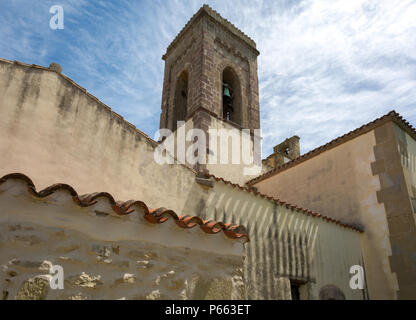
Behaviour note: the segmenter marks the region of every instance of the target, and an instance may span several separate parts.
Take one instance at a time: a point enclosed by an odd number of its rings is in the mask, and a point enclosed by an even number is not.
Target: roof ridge
[[[192,228],[198,225],[203,232],[209,234],[219,233],[221,230],[229,239],[243,239],[247,242],[250,241],[249,237],[243,226],[234,224],[227,224],[220,222],[208,220],[204,220],[198,216],[192,216],[184,215],[180,216],[173,211],[162,207],[155,209],[149,209],[145,203],[139,200],[115,201],[112,195],[106,192],[97,192],[89,194],[79,195],[73,187],[67,184],[58,183],[47,187],[39,192],[37,191],[33,182],[29,177],[21,173],[10,173],[0,178],[0,185],[10,179],[21,180],[27,184],[29,193],[38,198],[44,198],[59,190],[65,190],[70,193],[75,204],[81,207],[87,207],[93,205],[97,202],[96,198],[104,197],[108,199],[114,212],[118,215],[126,215],[135,211],[134,206],[138,206],[142,208],[144,213],[143,216],[148,222],[155,224],[160,224],[165,222],[171,217],[179,227],[186,229]]]
[[[319,154],[361,135],[390,120],[394,121],[416,139],[416,129],[398,113],[394,110],[391,111],[380,117],[342,135],[304,154],[265,173],[246,182],[246,185],[250,186],[284,170],[290,168]]]
[[[230,185],[235,188],[239,188],[239,189],[248,193],[252,193],[256,196],[259,196],[272,202],[279,205],[284,206],[289,209],[314,217],[319,217],[325,220],[339,225],[346,228],[349,228],[362,233],[365,231],[351,224],[344,223],[339,220],[323,215],[308,209],[306,209],[270,196],[268,196],[262,193],[244,186],[239,185],[232,182],[221,177],[217,177],[211,173],[207,175],[211,177],[218,181],[222,181],[225,185]]]
[[[256,46],[256,45],[255,41],[246,34],[241,30],[238,28],[231,22],[225,18],[221,16],[222,15],[215,10],[216,9],[211,8],[208,4],[204,4],[203,7],[208,11],[217,16],[217,18],[221,19],[226,25],[233,29],[238,33],[245,38],[247,38],[252,44],[250,45],[254,45],[255,48]]]

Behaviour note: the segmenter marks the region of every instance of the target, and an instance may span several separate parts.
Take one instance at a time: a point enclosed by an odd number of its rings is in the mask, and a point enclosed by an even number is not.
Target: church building
[[[394,111],[303,155],[299,153],[301,137],[295,136],[277,144],[272,154],[262,161],[259,93],[256,43],[213,9],[204,4],[192,17],[170,44],[163,56],[164,74],[160,121],[160,139],[154,140],[67,76],[56,62],[48,67],[0,58],[0,290],[4,299],[281,299],[305,300],[354,299],[416,299],[416,130]]]

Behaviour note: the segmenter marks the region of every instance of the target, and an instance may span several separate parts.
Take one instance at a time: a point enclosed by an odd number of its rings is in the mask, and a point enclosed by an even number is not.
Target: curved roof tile
[[[163,223],[169,219],[173,219],[178,226],[185,229],[193,228],[199,226],[202,231],[208,234],[214,234],[222,231],[229,239],[242,239],[246,242],[250,241],[247,233],[242,231],[243,227],[239,225],[230,224],[202,219],[198,216],[178,215],[173,211],[162,207],[154,209],[149,209],[145,203],[137,200],[121,201],[115,201],[112,195],[106,192],[99,192],[82,195],[78,195],[74,188],[69,185],[60,183],[52,185],[38,192],[32,180],[27,176],[21,173],[11,173],[0,178],[0,185],[11,179],[24,181],[27,185],[29,193],[38,198],[44,198],[59,190],[65,190],[70,193],[74,202],[81,207],[87,207],[95,204],[97,201],[96,199],[104,197],[108,199],[114,212],[118,215],[126,215],[135,211],[135,207],[139,207],[143,209],[143,216],[149,223],[158,224]]]

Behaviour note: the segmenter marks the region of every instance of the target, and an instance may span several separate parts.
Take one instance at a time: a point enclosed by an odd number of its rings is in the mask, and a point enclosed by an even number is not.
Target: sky
[[[270,154],[273,147],[285,139],[296,134],[300,139],[302,154],[383,115],[394,109],[416,127],[416,0],[235,0],[231,1],[129,0],[64,0],[60,1],[38,0],[0,0],[0,57],[48,67],[51,62],[60,63],[64,73],[152,138],[159,127],[164,63],[161,58],[170,43],[194,13],[205,3],[209,5],[255,41],[259,50],[258,67],[263,156]],[[64,29],[52,30],[48,24],[53,15],[49,11],[53,5],[61,5],[64,10]]]

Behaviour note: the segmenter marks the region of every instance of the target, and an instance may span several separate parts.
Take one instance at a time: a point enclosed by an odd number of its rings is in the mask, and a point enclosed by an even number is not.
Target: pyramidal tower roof
[[[256,42],[248,36],[226,19],[221,16],[221,15],[206,4],[204,4],[190,19],[174,39],[170,44],[167,49],[165,55],[163,55],[162,59],[165,59],[167,54],[174,48],[183,36],[196,21],[203,16],[206,15],[221,25],[235,36],[242,40],[258,54],[260,54],[256,48]]]

